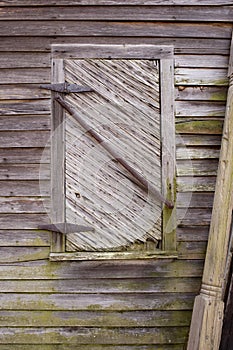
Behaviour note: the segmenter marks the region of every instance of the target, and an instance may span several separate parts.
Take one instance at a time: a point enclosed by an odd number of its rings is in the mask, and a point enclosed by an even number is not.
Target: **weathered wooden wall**
[[[31,8],[26,0],[0,1],[0,25],[1,29],[0,52],[0,97],[1,101],[0,120],[0,194],[0,288],[1,292],[0,329],[0,350],[36,350],[68,349],[99,350],[104,348],[117,350],[182,349],[187,339],[194,297],[199,291],[209,226],[225,106],[227,84],[227,68],[233,16],[233,1],[215,0],[188,1],[184,0],[169,1],[149,0],[145,1],[89,0],[74,1],[68,0],[59,1],[41,0],[31,1]],[[37,225],[48,222],[46,211],[49,207],[49,180],[50,176],[49,151],[43,157],[43,166],[40,167],[41,158],[50,132],[50,93],[38,88],[40,83],[50,83],[50,46],[54,43],[146,43],[175,45],[176,128],[184,140],[188,153],[178,138],[177,153],[178,216],[182,217],[188,200],[190,191],[194,191],[189,209],[181,221],[177,230],[178,260],[103,262],[72,262],[52,263],[48,262],[49,246],[49,237],[46,232],[36,230]],[[192,168],[187,160],[187,153],[192,160]]]

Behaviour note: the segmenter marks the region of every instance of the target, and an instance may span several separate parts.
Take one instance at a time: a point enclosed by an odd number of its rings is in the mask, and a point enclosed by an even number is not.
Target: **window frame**
[[[51,84],[65,83],[64,68],[64,60],[71,59],[70,60],[91,58],[94,59],[136,59],[159,60],[160,64],[160,95],[161,133],[161,159],[162,169],[161,176],[162,194],[169,200],[175,203],[176,199],[176,168],[175,145],[174,90],[174,51],[173,46],[161,45],[136,45],[74,44],[54,44],[52,47],[52,71]],[[95,252],[65,252],[65,234],[52,231],[51,240],[51,247],[50,260],[54,261],[67,260],[131,259],[140,259],[166,257],[176,257],[176,208],[170,209],[164,205],[162,216],[162,248],[154,251]],[[50,214],[52,223],[65,222],[65,171],[64,167],[65,161],[65,140],[64,119],[65,111],[55,99],[58,95],[58,92],[51,92],[52,109],[51,136],[51,212]]]

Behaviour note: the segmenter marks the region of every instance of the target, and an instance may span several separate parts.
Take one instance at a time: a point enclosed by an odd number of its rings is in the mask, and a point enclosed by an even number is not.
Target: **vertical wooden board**
[[[65,145],[64,142],[64,115],[63,108],[55,101],[56,93],[52,93],[52,115],[51,136],[52,140],[51,151],[51,203],[52,201],[51,218],[53,223],[60,222],[64,222],[65,218],[65,196],[64,173],[65,169],[64,150]],[[63,83],[64,79],[63,60],[61,59],[54,59],[52,62],[52,83]],[[52,233],[51,252],[59,252],[64,251],[65,238],[63,234],[57,233]]]
[[[174,107],[174,64],[173,59],[165,59],[161,61],[161,112],[161,129],[162,151],[162,181],[163,195],[174,203],[176,199],[175,194],[176,190],[175,179],[175,130]],[[163,210],[163,250],[172,251],[176,250],[176,234],[175,230],[176,226],[176,211],[175,206],[172,210],[165,206]]]

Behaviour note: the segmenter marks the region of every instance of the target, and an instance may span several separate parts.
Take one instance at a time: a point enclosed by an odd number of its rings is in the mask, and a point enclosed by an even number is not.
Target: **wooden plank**
[[[50,130],[50,116],[46,115],[28,115],[24,116],[20,115],[21,116],[15,115],[17,116],[0,116],[0,128],[1,132],[6,131],[16,131],[21,130],[21,132],[27,130],[33,133],[33,131],[38,130],[45,131],[42,133],[38,133],[38,135],[46,135],[43,137],[47,137],[46,136]],[[43,146],[38,146],[41,147]]]
[[[112,327],[106,329],[102,328],[74,327],[68,329],[64,327],[54,328],[45,328],[42,332],[41,328],[15,328],[0,328],[0,335],[2,344],[30,342],[32,344],[41,344],[45,343],[54,344],[67,344],[68,346],[71,344],[123,344],[143,344],[147,343],[154,344],[165,344],[170,342],[177,343],[182,343],[187,339],[188,327],[177,327],[139,328],[116,328]],[[43,333],[43,339],[41,336]]]
[[[221,135],[222,133],[223,124],[223,120],[209,119],[211,120],[196,119],[194,120],[190,118],[191,119],[177,120],[176,121],[176,132],[182,134],[194,134]]]
[[[176,68],[175,71],[175,85],[190,86],[190,85],[197,86],[197,85],[204,86],[227,86],[228,84],[227,73],[227,69],[220,69],[218,68],[214,69],[192,68]]]
[[[144,6],[142,2],[139,6],[128,6],[124,4],[124,6],[81,6],[60,6],[46,6],[46,12],[43,7],[39,7],[35,10],[30,7],[5,7],[0,16],[0,20],[71,20],[124,20],[128,21],[132,20],[155,21],[178,21],[225,22],[231,22],[233,14],[233,11],[231,7],[218,7],[202,6],[196,7],[183,5],[182,7],[176,5],[176,8],[169,6]]]
[[[181,176],[177,177],[177,191],[184,192],[212,192],[215,190],[216,178],[215,176],[209,177],[208,176],[202,177],[201,176],[197,177],[191,177],[193,178],[187,177],[179,177]]]
[[[22,131],[0,131],[0,139],[1,147],[4,148],[10,148],[19,147],[23,148],[28,147],[45,147],[47,143],[48,144],[50,136],[50,131],[24,131],[20,130]]]
[[[38,164],[19,164],[15,165],[11,164],[1,164],[0,167],[0,180],[39,180],[37,179],[45,180],[49,180],[50,178],[50,170],[48,165],[45,165],[41,166]]]
[[[3,102],[1,102],[1,108],[0,115],[17,115],[21,114],[25,115],[28,114],[32,115],[35,114],[35,115],[42,114],[49,114],[50,112],[50,101],[47,99],[43,99],[39,100],[21,100],[17,101],[7,100]]]
[[[177,147],[176,153],[177,159],[181,160],[188,159],[196,160],[209,159],[218,159],[219,157],[219,151],[220,153],[219,147],[201,147],[197,148],[193,146],[188,146],[190,147]]]
[[[31,261],[36,260],[45,259],[48,257],[50,249],[49,247],[0,247],[0,263],[13,263],[23,261]]]
[[[176,192],[175,184],[176,172],[175,136],[174,95],[174,77],[173,60],[170,59],[160,60],[161,78],[161,119],[161,138],[162,148],[161,152],[162,158],[162,191],[166,198],[168,198],[173,203],[175,202]],[[163,215],[163,249],[167,251],[171,250],[172,251],[176,250],[176,233],[174,227],[176,220],[176,212],[175,208],[172,209],[164,206]]]
[[[205,241],[205,243],[208,239],[209,230],[209,226],[205,226],[197,227],[199,226],[189,227],[180,227],[180,225],[177,229],[177,241],[186,242],[196,242]]]
[[[153,38],[144,36],[142,37],[135,37],[131,36],[126,38],[121,36],[107,37],[108,36],[100,37],[91,36],[85,37],[74,36],[64,37],[60,36],[56,37],[37,37],[36,39],[29,36],[26,41],[24,37],[17,37],[17,41],[14,36],[1,37],[0,46],[0,52],[26,52],[30,51],[37,52],[49,52],[50,54],[52,44],[75,44],[79,43],[90,44],[126,44],[143,44],[166,45],[174,45],[175,53],[196,54],[201,52],[203,54],[218,54],[229,55],[230,40],[226,38],[224,39],[196,38],[191,38],[153,37]]]
[[[176,5],[177,6],[190,5],[190,1],[186,0],[140,0],[97,0],[80,0],[78,5],[141,5],[139,6],[146,5],[158,5],[165,6],[172,5],[172,6]],[[200,6],[211,5],[209,6],[223,5],[227,6],[231,5],[231,0],[227,1],[228,0],[192,0],[192,6]],[[30,6],[54,6],[54,0],[35,0],[37,1],[30,2]],[[74,0],[60,0],[58,5],[68,6],[73,5],[77,5],[77,2]],[[15,0],[1,0],[0,5],[3,6],[15,6]],[[17,6],[28,6],[29,4],[27,0],[17,0]]]
[[[203,241],[199,242],[177,242],[177,249],[179,254],[179,258],[182,259],[203,259],[205,258],[207,243],[207,241]]]
[[[176,55],[175,58],[175,66],[176,68],[180,67],[195,68],[199,67],[202,68],[228,68],[228,56],[218,55],[207,56],[203,55],[197,53],[196,55]],[[202,9],[200,6],[199,10],[202,11]]]
[[[203,134],[199,135],[187,135],[183,134],[183,135],[178,137],[176,143],[177,147],[182,147],[187,146],[185,147],[192,146],[209,146],[220,147],[221,143],[221,135],[207,135]]]
[[[0,246],[9,246],[7,247],[14,246],[35,246],[33,247],[42,246],[48,246],[50,245],[49,234],[47,231],[35,230],[1,230],[0,233]]]
[[[50,81],[50,69],[48,68],[19,68],[15,69],[9,68],[11,69],[5,68],[7,69],[1,69],[0,72],[0,76],[1,82],[2,84],[23,83],[29,83],[31,84],[36,83],[34,84],[49,83]]]
[[[44,213],[30,214],[26,213],[9,213],[11,214],[7,213],[5,214],[1,214],[0,220],[0,224],[2,229],[37,229],[39,225],[43,224],[47,224],[50,220],[48,216]],[[17,255],[15,255],[15,259],[17,260]]]
[[[178,193],[177,196],[177,207],[182,208],[188,208],[186,207],[193,208],[212,208],[214,195],[212,193],[206,192],[208,193],[192,193],[190,196],[190,193]]]
[[[54,58],[84,59],[87,58],[107,58],[111,57],[113,59],[121,58],[122,59],[154,59],[173,58],[173,47],[165,45],[158,46],[147,44],[142,45],[140,44],[134,45],[130,44],[124,45],[117,45],[95,44],[61,44],[57,45],[55,43],[52,47],[52,54]]]
[[[48,147],[44,148],[36,148],[32,147],[28,148],[17,148],[13,147],[15,148],[0,148],[0,161],[2,164],[37,164],[38,170],[39,168],[39,164],[45,164],[49,163],[50,155],[50,150]]]
[[[10,69],[17,68],[46,68],[50,67],[50,55],[47,53],[25,53],[11,52],[7,53],[5,52],[1,53],[0,62],[0,68],[12,68]],[[1,11],[0,18],[3,13]]]
[[[223,117],[225,114],[225,107],[226,109],[225,103],[221,102],[208,101],[200,101],[202,102],[196,101],[177,101],[176,104],[176,117],[180,118],[181,117]]]
[[[99,311],[53,311],[0,311],[0,327],[13,327],[17,326],[21,327],[31,325],[38,327],[48,327],[52,325],[55,327],[98,327],[106,324],[110,327],[139,327],[143,324],[144,327],[158,327],[175,326],[177,327],[189,325],[191,317],[191,310],[157,311],[125,311],[121,312],[113,311],[109,316],[109,312]]]
[[[184,208],[185,209],[178,208],[177,211],[177,216],[181,226],[205,226],[210,224],[212,209],[205,209],[205,210],[197,208],[188,208],[190,209]]]
[[[177,101],[185,100],[198,101],[226,101],[227,91],[227,87],[221,86],[213,87],[215,86],[181,86],[183,85],[179,86],[175,89],[176,94],[175,95]]]
[[[51,131],[52,135],[51,140],[51,218],[52,222],[63,222],[66,220],[65,215],[65,128],[64,123],[65,117],[63,108],[55,99],[59,93],[54,92],[52,95],[52,120]],[[52,60],[52,83],[63,83],[65,80],[64,73],[63,60],[60,59]],[[57,233],[53,232],[51,239],[51,252],[63,252],[65,249],[65,236],[61,233]]]
[[[31,180],[27,180],[23,179],[25,180],[6,180],[0,181],[0,185],[1,195],[4,196],[40,196],[40,195],[44,196],[48,196],[50,192],[49,182],[47,181]]]
[[[200,278],[166,278],[158,277],[160,278],[140,279],[135,280],[133,279],[126,279],[119,281],[119,279],[86,279],[70,279],[65,282],[62,279],[56,282],[48,280],[21,281],[0,281],[1,293],[20,293],[22,290],[25,293],[49,293],[52,291],[55,293],[100,293],[113,293],[115,294],[124,292],[129,293],[197,293],[199,290],[201,282]]]
[[[177,174],[179,177],[182,176],[189,176],[190,185],[195,181],[194,178],[190,177],[197,176],[216,176],[217,172],[218,164],[218,159],[214,159],[208,160],[204,159],[202,160],[183,160],[177,161]]]
[[[1,295],[2,299],[1,310],[49,310],[53,311],[84,310],[91,310],[110,311],[163,310],[192,310],[195,293],[147,293],[145,298],[145,293],[137,293],[97,294],[65,294],[53,293],[31,293],[7,293]]]
[[[97,261],[83,261],[78,263],[74,261],[64,262],[61,264],[51,264],[48,260],[40,261],[36,261],[28,263],[20,263],[13,265],[1,265],[0,274],[0,279],[3,280],[16,280],[28,279],[28,275],[32,281],[36,279],[42,280],[46,279],[57,280],[61,279],[63,280],[77,278],[85,279],[88,274],[88,277],[93,279],[110,278],[114,277],[119,279],[132,278],[136,279],[140,278],[167,277],[202,277],[203,261],[199,260],[194,261],[183,261],[175,259],[160,259],[155,262],[152,260],[140,260],[102,261],[101,263]],[[191,228],[186,228],[187,230]],[[39,236],[40,231],[38,231]]]
[[[9,34],[13,34],[15,36],[93,36],[140,36],[148,36],[148,32],[151,38],[153,36],[164,37],[186,37],[193,38],[197,37],[223,39],[231,39],[231,24],[225,23],[220,25],[215,23],[188,23],[144,22],[128,22],[120,21],[116,22],[104,21],[79,21],[77,26],[76,21],[69,21],[63,20],[59,21],[55,20],[53,21],[1,21],[1,36],[9,36]]]
[[[30,100],[50,98],[50,91],[48,90],[42,89],[36,84],[31,84],[28,83],[24,84],[19,84],[15,85],[11,84],[1,84],[0,87],[0,100],[26,100],[24,99]]]
[[[48,199],[44,198],[44,199],[36,197],[29,197],[31,198],[23,197],[0,197],[0,213],[43,213],[48,212],[49,208],[49,203]]]

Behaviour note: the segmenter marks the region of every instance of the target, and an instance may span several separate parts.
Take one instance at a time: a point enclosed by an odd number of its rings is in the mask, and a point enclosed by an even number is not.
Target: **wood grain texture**
[[[51,52],[51,45],[56,44],[107,44],[126,44],[126,38],[118,35],[113,37],[95,37],[91,36],[85,37],[74,36],[64,37],[60,36],[52,37],[41,36],[36,38],[28,37],[26,41],[24,37],[17,37],[17,41],[14,36],[6,37],[1,37],[0,46],[0,52],[26,52],[30,51],[37,52]],[[167,45],[174,45],[174,49],[175,53],[184,54],[196,54],[202,51],[202,55],[207,54],[213,54],[228,55],[229,53],[230,39],[220,39],[200,38],[166,37],[146,37],[148,36],[140,37],[134,37],[131,35],[127,37],[127,44],[144,44]]]
[[[4,297],[4,304],[1,304],[1,310],[39,310],[37,311],[47,310],[60,311],[89,310],[94,308],[100,311],[120,311],[153,310],[190,310],[193,305],[193,301],[195,294],[191,293],[158,293],[155,298],[155,293],[147,293],[146,298],[145,297],[145,293],[130,293],[126,294],[122,293],[112,294],[107,293],[103,294],[90,293],[86,294],[66,294],[54,293],[39,293],[37,294],[23,293],[19,295],[18,293],[2,294]]]
[[[151,350],[151,345],[107,345],[109,350]],[[41,344],[32,344],[28,345],[24,344],[15,344],[14,346],[15,350],[40,350],[41,348]],[[63,345],[64,344],[54,344],[56,345],[48,344],[43,344],[43,350],[67,350],[67,344]],[[183,345],[181,344],[167,344],[163,346],[165,350],[183,350]],[[95,345],[92,344],[88,345],[82,345],[82,349],[85,350],[102,350],[103,346],[104,345]],[[5,344],[1,346],[1,343],[0,345],[0,350],[11,350],[12,348],[12,344]],[[69,350],[75,350],[77,349],[77,345],[71,345],[73,344],[69,345]],[[161,349],[161,345],[153,345],[153,350],[159,350]]]
[[[134,311],[112,312],[110,318],[108,312],[100,311],[53,311],[55,312],[47,311],[9,311],[0,311],[0,323],[1,327],[13,327],[15,326],[26,327],[31,324],[36,327],[48,327],[52,325],[55,327],[98,327],[102,324],[108,324],[109,327],[124,327],[122,326],[140,327],[142,323],[144,327],[149,326],[155,327],[160,326],[188,326],[191,318],[191,310],[165,311],[157,311],[147,310],[143,312],[139,311]]]
[[[60,327],[56,329],[52,328],[45,328],[43,331],[43,341],[48,344],[68,344],[66,345],[74,344],[102,344],[106,345],[111,344],[122,344],[123,341],[126,345],[133,344],[144,344],[149,341],[152,344],[166,344],[169,340],[175,343],[182,343],[187,339],[188,327],[177,328],[165,327],[151,328],[151,329],[139,327],[137,328],[111,328],[105,329],[97,327],[95,328],[81,327],[83,328],[75,327],[70,328]],[[34,339],[30,342],[33,344],[41,344],[41,328],[28,328],[1,328],[1,342],[7,344],[12,341],[23,344],[25,339]],[[136,331],[137,337],[132,336]]]
[[[99,261],[85,261],[78,263],[74,261],[53,264],[53,270],[49,274],[45,271],[50,271],[51,263],[47,260],[39,260],[30,262],[20,262],[13,265],[2,264],[0,271],[0,280],[8,280],[10,275],[11,280],[28,280],[29,275],[31,280],[54,280],[54,283],[59,280],[74,279],[85,279],[87,275],[92,279],[100,279],[105,278],[110,279],[114,276],[115,280],[117,277],[120,281],[128,278],[139,279],[143,278],[164,277],[202,277],[203,261],[201,260],[192,261],[190,260],[184,261],[176,259],[160,259],[155,262],[152,260],[124,260],[118,261],[114,260],[98,262]]]
[[[147,22],[128,22],[120,21],[116,22],[104,21],[79,21],[79,25],[77,26],[75,21],[69,21],[65,20],[59,21],[27,21],[1,21],[1,36],[9,36],[9,32],[13,36],[78,36],[131,36],[141,37],[146,36],[150,33],[150,36],[165,37],[184,37],[193,38],[200,37],[204,38],[229,39],[231,38],[231,25],[225,22],[220,26],[214,23],[185,23]]]
[[[78,5],[141,5],[139,6],[146,5],[159,5],[166,6],[170,5],[175,6],[173,5],[179,6],[190,5],[190,2],[187,0],[164,0],[166,1],[158,0],[111,0],[80,0]],[[192,0],[192,6],[204,6],[208,5],[210,6],[223,5],[227,6],[232,5],[231,0]],[[19,0],[16,4],[15,0],[1,0],[0,5],[4,7],[7,6],[21,6],[25,6],[29,5],[29,3],[27,0]],[[30,3],[30,7],[31,6],[40,6],[44,5],[48,6],[48,5],[52,6],[56,5],[53,0],[45,1],[47,0],[37,0]],[[77,5],[77,2],[74,0],[60,0],[58,4],[66,6]]]
[[[195,7],[189,6],[176,6],[176,8],[162,4],[165,6],[152,6],[148,5],[143,7],[143,2],[140,4],[134,3],[130,4],[136,6],[127,6],[127,2],[122,6],[84,6],[73,6],[70,4],[66,4],[72,6],[46,6],[46,12],[43,7],[5,7],[0,14],[0,20],[48,20],[52,21],[57,20],[103,20],[138,21],[169,21],[176,22],[174,21],[217,22],[231,22],[233,14],[232,7],[228,6],[223,7],[217,6],[213,7],[207,6],[199,6]]]

